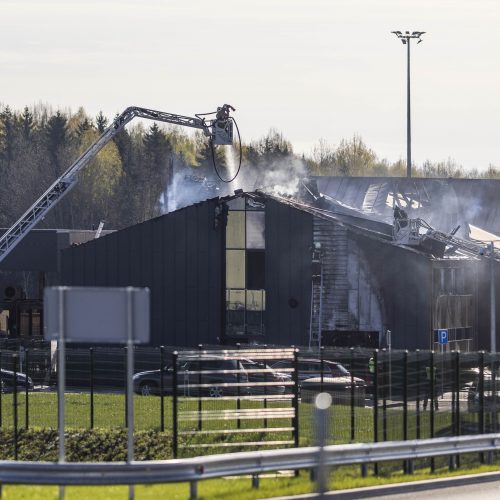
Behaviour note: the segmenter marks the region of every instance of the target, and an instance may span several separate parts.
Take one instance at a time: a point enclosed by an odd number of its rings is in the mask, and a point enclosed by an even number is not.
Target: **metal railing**
[[[465,436],[403,441],[392,441],[369,444],[355,444],[259,451],[233,453],[174,460],[133,462],[73,463],[25,462],[17,461],[0,461],[0,483],[5,484],[95,485],[120,485],[189,482],[196,482],[201,480],[239,475],[255,475],[280,470],[314,469],[320,465],[320,455],[323,465],[332,466],[375,463],[385,461],[408,460],[444,456],[453,456],[466,453],[494,452],[500,450],[500,433],[475,436]]]

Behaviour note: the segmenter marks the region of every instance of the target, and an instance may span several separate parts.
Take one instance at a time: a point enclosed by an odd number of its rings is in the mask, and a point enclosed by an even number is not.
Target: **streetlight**
[[[411,179],[411,126],[410,103],[410,43],[411,39],[418,39],[417,44],[423,40],[420,37],[426,32],[414,31],[410,34],[407,30],[404,34],[400,31],[392,31],[402,42],[403,44],[407,45],[407,177]]]

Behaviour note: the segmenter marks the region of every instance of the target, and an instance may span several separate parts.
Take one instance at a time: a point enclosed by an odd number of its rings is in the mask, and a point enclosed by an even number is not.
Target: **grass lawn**
[[[241,421],[239,430],[235,419],[220,418],[224,410],[235,409],[235,401],[216,399],[203,401],[203,410],[213,411],[214,419],[202,421],[202,430],[209,433],[199,433],[197,416],[198,402],[196,398],[180,398],[179,428],[182,445],[211,444],[209,448],[181,448],[180,457],[247,449],[243,447],[224,447],[230,444],[239,444],[243,441],[254,441],[292,439],[289,431],[262,432],[268,427],[290,427],[291,419],[266,420],[254,417]],[[310,482],[308,472],[303,471],[298,478],[292,477],[262,478],[260,488],[252,491],[249,478],[209,480],[199,483],[199,498],[230,500],[236,497],[240,500],[311,492],[315,486]],[[413,476],[403,475],[401,462],[379,464],[380,476],[375,478],[370,470],[369,477],[362,479],[359,466],[337,468],[331,475],[331,489],[340,489],[421,479],[449,475],[447,458],[436,459],[437,474],[430,475],[428,460],[417,460]],[[352,416],[350,407],[339,405],[330,409],[330,443],[373,442],[373,409],[356,407],[354,414],[354,440],[352,434]],[[125,397],[121,394],[99,393],[94,395],[94,424],[96,428],[105,429],[123,428],[125,424]],[[29,394],[29,428],[57,428],[57,394],[40,392]],[[66,407],[66,425],[68,429],[81,430],[90,428],[90,395],[83,393],[69,393],[65,395]],[[153,396],[134,396],[136,430],[160,430],[160,398]],[[403,413],[401,408],[379,409],[379,441],[403,439]],[[127,487],[68,487],[66,499],[126,499]],[[172,485],[138,486],[136,499],[167,497],[171,500],[188,498],[188,484]],[[3,490],[4,498],[27,499],[57,499],[58,489],[54,487],[5,486]],[[301,403],[299,415],[300,443],[303,447],[314,443],[314,409],[310,403]],[[421,412],[418,419],[414,409],[408,412],[408,439],[417,438],[417,428],[421,438],[429,437],[430,412]],[[13,394],[1,394],[1,426],[8,434],[13,426]],[[435,436],[453,434],[453,420],[451,411],[443,409],[435,413]],[[451,474],[460,474],[496,470],[496,466],[479,466],[478,454],[461,457],[461,468]],[[172,398],[164,397],[164,421],[166,434],[160,434],[168,437],[172,431]],[[460,419],[464,434],[477,429],[478,415],[463,412]],[[24,394],[18,394],[18,427],[25,427],[26,406]],[[265,403],[261,401],[241,401],[242,409],[261,409]],[[172,455],[171,449],[165,449],[165,459]],[[241,432],[259,427],[260,432]],[[268,408],[278,403],[268,402]]]
[[[373,409],[356,407],[354,414],[354,434],[352,435],[351,411],[349,406],[339,405],[331,408],[330,429],[332,443],[369,442],[374,441],[373,428]],[[116,428],[125,426],[125,398],[123,394],[109,393],[95,393],[94,398],[94,427],[99,428]],[[28,426],[57,428],[57,394],[52,392],[31,392],[28,397]],[[138,430],[161,429],[161,398],[154,396],[142,396],[134,395],[135,427]],[[66,407],[66,427],[72,429],[81,429],[90,428],[90,395],[86,393],[67,393],[65,397]],[[386,412],[379,408],[379,440],[403,439],[403,413],[401,408],[388,408]],[[222,410],[235,409],[236,402],[222,399],[208,399],[203,402],[203,410],[215,411],[215,420],[203,420],[202,430],[236,429],[236,421],[232,419],[221,419],[218,413],[222,414]],[[300,403],[299,424],[301,445],[313,442],[314,436],[314,411],[311,403]],[[189,419],[189,412],[195,412],[198,408],[197,398],[179,398],[179,432],[198,430],[198,418]],[[419,423],[414,409],[408,412],[408,439],[417,438],[417,426],[420,426],[420,438],[429,437],[430,419],[430,412],[420,412]],[[13,394],[1,394],[0,427],[13,427]],[[452,415],[450,410],[435,411],[435,435],[452,434]],[[478,415],[462,412],[461,417],[462,426],[467,433],[474,432],[478,421]],[[17,409],[18,419],[18,427],[24,427],[26,423],[26,406],[24,393],[19,393]],[[164,426],[167,431],[172,429],[172,397],[164,397]],[[267,425],[263,419],[240,420],[241,428],[261,428]],[[290,419],[269,419],[267,423],[270,427],[283,427],[290,426]],[[263,408],[263,401],[241,401],[241,409]],[[269,402],[268,407],[285,405]]]

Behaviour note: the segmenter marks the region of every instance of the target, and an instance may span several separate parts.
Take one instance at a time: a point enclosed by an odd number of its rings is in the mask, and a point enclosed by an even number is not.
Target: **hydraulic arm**
[[[129,107],[116,118],[113,122],[89,148],[70,166],[0,238],[0,263],[28,233],[33,227],[43,219],[46,215],[77,183],[79,173],[88,163],[92,161],[100,150],[111,140],[115,137],[126,124],[136,117],[159,121],[203,130],[205,135],[216,145],[231,145],[233,136],[233,122],[229,115],[230,110],[235,110],[230,105],[225,104],[214,112],[215,118],[207,120],[198,114],[195,118],[137,107]]]

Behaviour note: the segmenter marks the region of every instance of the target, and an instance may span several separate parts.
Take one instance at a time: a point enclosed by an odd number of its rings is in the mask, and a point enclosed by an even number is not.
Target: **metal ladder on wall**
[[[314,247],[312,254],[312,267],[311,290],[311,305],[310,316],[309,339],[309,349],[316,347],[321,348],[322,315],[323,303],[323,267],[321,249]]]

